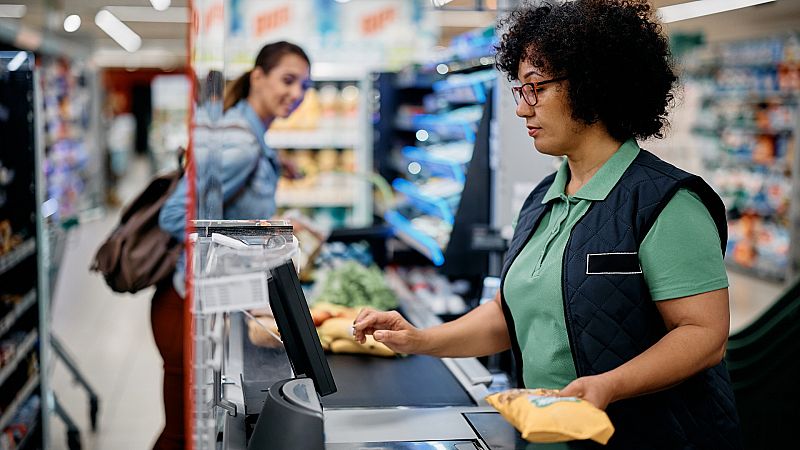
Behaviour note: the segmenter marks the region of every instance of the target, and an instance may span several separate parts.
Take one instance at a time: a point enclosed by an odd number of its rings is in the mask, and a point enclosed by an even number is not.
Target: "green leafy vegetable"
[[[387,285],[384,279],[382,271],[377,266],[366,267],[356,261],[348,261],[327,273],[322,290],[319,296],[319,300],[350,307],[362,307],[367,306],[381,310],[389,310],[397,307],[397,300],[393,292]]]

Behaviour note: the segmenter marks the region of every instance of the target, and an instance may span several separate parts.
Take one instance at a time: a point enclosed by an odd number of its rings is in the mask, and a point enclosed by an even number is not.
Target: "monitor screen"
[[[270,304],[292,367],[296,377],[305,376],[312,379],[317,392],[322,396],[335,393],[337,389],[317,333],[311,317],[309,309],[293,264],[290,260],[285,263],[272,269],[268,287]]]

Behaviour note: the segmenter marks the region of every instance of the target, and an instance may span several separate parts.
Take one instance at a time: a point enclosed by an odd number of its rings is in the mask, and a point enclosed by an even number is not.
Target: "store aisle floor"
[[[100,407],[97,432],[93,434],[90,430],[88,397],[83,389],[75,383],[63,363],[56,362],[51,380],[52,386],[60,402],[80,428],[83,449],[94,450],[116,449],[137,450],[149,449],[163,426],[161,391],[161,360],[155,345],[149,323],[151,291],[133,295],[118,295],[109,290],[100,276],[89,272],[88,267],[96,248],[116,223],[118,213],[111,212],[101,220],[85,223],[70,233],[57,285],[53,296],[52,319],[52,330],[68,350],[100,397]],[[120,196],[125,202],[143,187],[150,175],[146,160],[136,160],[121,187]],[[50,438],[51,448],[55,450],[67,449],[66,428],[62,421],[53,414]]]

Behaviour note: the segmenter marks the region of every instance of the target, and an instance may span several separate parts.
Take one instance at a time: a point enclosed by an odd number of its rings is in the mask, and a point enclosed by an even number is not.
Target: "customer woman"
[[[292,43],[278,42],[264,46],[257,56],[254,68],[237,79],[225,94],[223,115],[219,123],[210,130],[206,124],[214,110],[213,104],[199,112],[194,137],[198,192],[203,197],[199,202],[205,218],[221,209],[223,219],[260,219],[272,217],[276,210],[275,191],[281,168],[276,152],[266,145],[264,135],[275,118],[288,116],[301,102],[310,82],[310,60],[302,49]],[[159,286],[152,301],[151,320],[155,340],[164,362],[164,378],[163,389],[166,426],[155,444],[154,449],[185,449],[184,419],[183,322],[184,264],[181,258],[172,281]],[[185,177],[162,209],[159,219],[162,228],[180,241],[184,240],[186,219],[187,185]]]
[[[416,329],[395,312],[362,311],[355,322],[355,338],[362,342],[368,333],[398,352],[454,357],[487,355],[511,348],[517,359],[520,380],[525,387],[561,389],[561,396],[577,396],[607,411],[616,429],[608,447],[618,449],[741,449],[737,412],[723,359],[729,328],[728,282],[722,256],[726,241],[725,210],[719,198],[706,183],[639,148],[637,141],[662,136],[676,78],[671,65],[667,39],[646,0],[578,0],[571,2],[548,1],[512,12],[498,48],[497,65],[513,82],[518,113],[540,153],[566,157],[557,172],[544,179],[531,193],[519,214],[497,297],[455,321],[427,329]],[[583,442],[571,444],[580,448],[593,445]]]

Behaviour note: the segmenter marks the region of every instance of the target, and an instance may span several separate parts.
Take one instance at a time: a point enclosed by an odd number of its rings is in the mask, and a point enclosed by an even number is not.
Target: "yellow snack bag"
[[[486,400],[492,406],[521,433],[523,438],[531,442],[548,443],[590,439],[605,445],[615,431],[606,413],[588,402],[576,397],[557,397],[558,390],[534,389],[512,389],[488,396]]]

